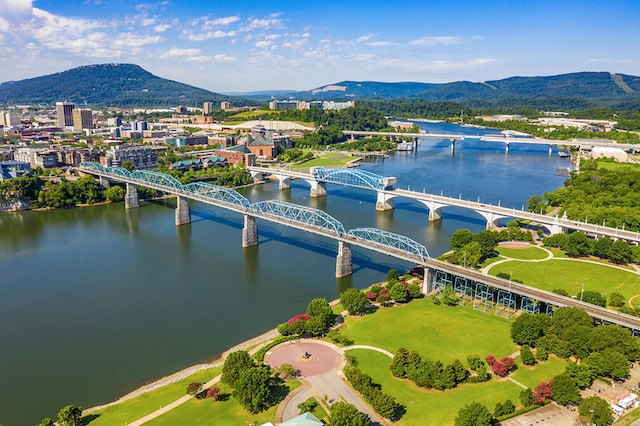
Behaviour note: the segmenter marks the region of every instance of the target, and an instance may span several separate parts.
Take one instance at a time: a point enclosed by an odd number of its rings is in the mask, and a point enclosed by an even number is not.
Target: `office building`
[[[204,102],[203,105],[203,114],[209,114],[213,112],[213,103],[211,102]]]
[[[56,110],[58,122],[58,126],[63,128],[66,127],[72,127],[74,123],[73,122],[73,111],[75,108],[75,104],[70,102],[56,102]]]
[[[72,111],[73,123],[73,127],[75,131],[81,131],[85,129],[93,129],[93,119],[92,110],[88,109],[75,109]]]

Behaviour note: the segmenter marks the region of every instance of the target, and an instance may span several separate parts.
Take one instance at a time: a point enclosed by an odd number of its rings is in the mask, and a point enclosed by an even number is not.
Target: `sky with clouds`
[[[413,81],[439,83],[463,80],[484,81],[516,76],[549,75],[581,71],[604,71],[640,75],[640,0],[449,0],[343,1],[165,0],[140,2],[129,0],[0,0],[0,82],[23,79],[63,71],[77,66],[100,63],[135,63],[156,75],[222,93],[282,89],[305,90],[345,80],[374,81]]]

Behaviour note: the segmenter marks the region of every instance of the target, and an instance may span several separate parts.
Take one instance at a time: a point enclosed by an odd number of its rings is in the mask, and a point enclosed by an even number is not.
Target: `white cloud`
[[[248,24],[241,30],[246,32],[251,31],[257,29],[263,29],[261,30],[269,29],[277,27],[282,27],[283,23],[281,19],[279,19],[280,13],[276,13],[270,15],[266,18],[261,19],[255,18],[249,20]]]
[[[202,49],[194,48],[187,48],[183,49],[179,48],[171,48],[170,50],[160,55],[160,59],[166,59],[179,57],[183,57],[200,55]]]
[[[373,33],[368,33],[368,34],[361,36],[355,40],[355,43],[363,43],[371,39],[374,35]]]
[[[0,0],[0,17],[5,18],[6,21],[16,21],[30,18],[32,14],[33,7],[32,6],[32,0]]]
[[[217,62],[231,62],[236,61],[236,58],[234,57],[229,56],[225,54],[217,54],[212,58]]]
[[[156,20],[156,18],[145,18],[141,20],[140,23],[143,26],[149,26],[155,24]]]
[[[133,33],[119,33],[115,41],[112,43],[114,47],[120,47],[137,48],[149,44],[154,44],[163,41],[163,38],[159,36],[144,35],[140,35]]]
[[[366,43],[367,46],[374,47],[394,47],[399,46],[402,44],[396,42],[386,41],[374,41]]]
[[[465,41],[461,37],[449,36],[434,36],[432,37],[425,37],[418,39],[413,40],[408,43],[415,46],[448,45],[461,44]]]
[[[228,37],[232,37],[238,34],[234,31],[229,31],[227,32],[219,30],[215,30],[217,31],[213,31],[201,33],[195,33],[195,34],[188,32],[183,32],[183,34],[188,40],[195,41],[201,41],[211,39]]]
[[[154,27],[154,31],[159,32],[163,32],[172,27],[168,24],[160,24]]]

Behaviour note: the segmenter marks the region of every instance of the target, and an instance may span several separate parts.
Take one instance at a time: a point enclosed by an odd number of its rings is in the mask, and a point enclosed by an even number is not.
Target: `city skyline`
[[[151,1],[134,3],[123,0],[0,0],[0,82],[29,78],[96,63],[135,63],[156,75],[222,93],[268,90],[307,90],[345,80],[398,82],[403,81],[442,83],[465,80],[478,82],[516,76],[552,75],[583,71],[605,71],[640,76],[640,59],[638,55],[640,4],[632,0],[592,1],[435,1],[424,2],[401,0],[391,3],[382,1],[322,2],[309,3],[288,1],[262,2]]]

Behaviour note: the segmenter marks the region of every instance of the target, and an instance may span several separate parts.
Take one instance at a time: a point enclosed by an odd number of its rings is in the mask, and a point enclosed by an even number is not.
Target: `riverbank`
[[[228,355],[233,352],[241,350],[245,350],[256,345],[272,340],[279,335],[276,327],[258,336],[240,343],[227,350],[207,363],[197,364],[183,369],[170,375],[163,377],[148,384],[144,385],[114,401],[109,403],[88,408],[83,411],[83,415],[87,415],[101,409],[118,404],[169,384],[177,382],[199,371],[220,366],[221,366]]]

